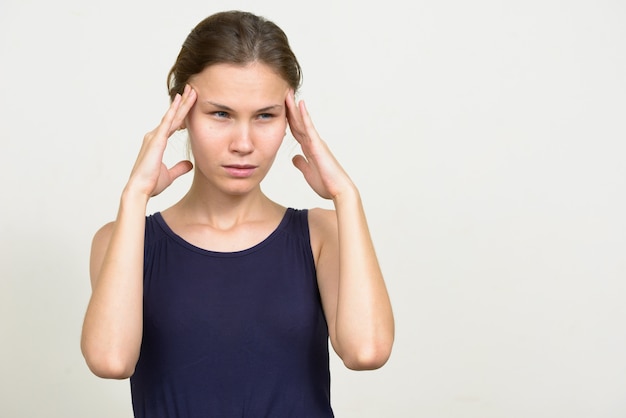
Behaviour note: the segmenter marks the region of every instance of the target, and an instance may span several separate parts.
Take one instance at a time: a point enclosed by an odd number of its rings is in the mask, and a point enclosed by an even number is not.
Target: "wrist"
[[[360,202],[360,194],[356,186],[352,183],[349,184],[339,192],[332,197],[332,200],[335,206],[340,205],[344,203],[351,202]]]
[[[134,188],[133,188],[131,184],[127,184],[122,192],[121,199],[121,203],[124,205],[138,205],[147,206],[148,201],[151,196]]]

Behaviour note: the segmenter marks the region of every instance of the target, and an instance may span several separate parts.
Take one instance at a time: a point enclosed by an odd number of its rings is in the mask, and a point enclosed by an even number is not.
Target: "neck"
[[[191,187],[187,194],[172,208],[187,219],[196,222],[213,226],[219,229],[226,229],[238,224],[256,220],[281,211],[281,207],[266,196],[258,185],[252,190],[239,194],[230,194],[211,186],[202,184],[194,179]]]

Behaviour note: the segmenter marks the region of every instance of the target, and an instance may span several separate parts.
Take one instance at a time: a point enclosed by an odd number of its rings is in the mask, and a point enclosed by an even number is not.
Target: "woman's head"
[[[289,45],[287,37],[283,31],[272,22],[250,13],[238,11],[227,11],[212,15],[200,22],[190,33],[184,43],[175,63],[168,75],[168,89],[171,100],[178,93],[182,92],[190,77],[199,73],[209,66],[216,64],[231,64],[244,66],[254,62],[259,62],[265,64],[285,80],[295,92],[301,84],[301,69],[297,60]]]

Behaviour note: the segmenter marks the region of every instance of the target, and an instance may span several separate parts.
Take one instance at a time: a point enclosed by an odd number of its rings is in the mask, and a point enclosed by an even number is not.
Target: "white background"
[[[91,237],[98,227],[115,217],[118,200],[144,133],[154,127],[167,107],[165,78],[188,31],[203,18],[219,10],[244,9],[269,17],[285,30],[304,69],[303,97],[321,133],[360,188],[396,313],[397,337],[392,358],[383,369],[372,372],[348,372],[333,356],[333,403],[338,417],[405,417],[462,418],[625,417],[626,411],[626,5],[622,0],[433,1],[335,2],[253,1],[162,1],[4,0],[0,6],[0,178],[2,182],[0,236],[0,417],[131,417],[129,382],[105,381],[90,374],[79,351],[80,330],[90,291],[87,272]],[[298,148],[288,140],[264,188],[277,201],[294,207],[329,206],[310,191],[289,159]],[[150,211],[161,209],[179,199],[188,183],[188,176],[151,203]],[[184,156],[184,138],[175,138],[166,158],[173,162]]]

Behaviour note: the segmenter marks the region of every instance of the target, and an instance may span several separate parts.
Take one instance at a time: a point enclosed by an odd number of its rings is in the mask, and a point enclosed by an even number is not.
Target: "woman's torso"
[[[328,332],[321,305],[309,235],[307,212],[288,209],[278,227],[263,241],[243,251],[227,252],[208,251],[190,244],[172,231],[159,213],[147,217],[144,269],[144,331],[141,354],[131,381],[133,404],[136,416],[163,417],[259,417],[266,416],[331,417],[332,413],[329,400]]]

